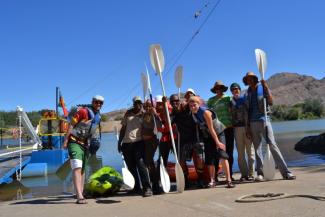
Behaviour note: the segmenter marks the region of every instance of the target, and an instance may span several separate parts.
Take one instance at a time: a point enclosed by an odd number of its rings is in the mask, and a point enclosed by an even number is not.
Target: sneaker
[[[214,181],[212,181],[208,183],[207,187],[210,188],[214,188],[216,185]]]
[[[153,193],[151,189],[149,188],[147,188],[143,191],[143,195],[141,196],[145,197],[149,197],[153,195]]]
[[[239,179],[240,182],[244,182],[249,179],[247,178],[249,177],[243,177],[243,176]]]
[[[283,179],[288,180],[295,180],[296,178],[296,176],[291,173],[288,173],[287,175],[283,177]]]
[[[255,179],[255,181],[260,182],[264,181],[264,177],[262,175],[258,175]]]
[[[247,181],[254,181],[254,176],[248,176],[247,179]]]

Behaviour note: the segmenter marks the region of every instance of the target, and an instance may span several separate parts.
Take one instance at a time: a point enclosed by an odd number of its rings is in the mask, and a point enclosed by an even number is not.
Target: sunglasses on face
[[[179,100],[171,100],[171,103],[175,102],[179,102]]]
[[[239,90],[239,88],[232,88],[231,90],[232,92],[236,90]]]
[[[93,102],[95,103],[94,104],[104,105],[103,104],[103,102],[98,100]]]

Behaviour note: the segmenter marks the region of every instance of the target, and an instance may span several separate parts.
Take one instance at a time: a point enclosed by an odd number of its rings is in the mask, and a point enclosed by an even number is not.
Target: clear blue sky
[[[80,0],[58,0],[54,1],[38,0],[0,0],[0,110],[14,110],[18,104],[28,111],[55,108],[55,86],[60,87],[68,108],[79,103],[88,103],[93,95],[100,94],[107,98],[103,110],[105,112],[129,106],[133,95],[142,95],[140,76],[146,61],[150,71],[154,95],[161,93],[158,77],[154,73],[149,61],[149,44],[160,43],[164,51],[166,62],[165,80],[167,95],[178,91],[174,83],[174,72],[177,65],[184,65],[183,91],[189,87],[194,88],[205,100],[212,95],[210,89],[216,80],[221,80],[228,85],[233,82],[241,82],[243,76],[249,70],[257,71],[254,53],[254,48],[260,48],[266,51],[269,63],[266,78],[278,72],[296,72],[312,76],[319,79],[325,77],[325,32],[324,28],[325,12],[325,2],[320,0],[301,1],[297,0],[222,0],[203,27],[174,67],[170,68],[174,58],[204,21],[218,0],[205,1],[197,0],[131,0],[127,1],[109,0],[84,1]],[[202,14],[195,20],[194,15],[201,8]]]

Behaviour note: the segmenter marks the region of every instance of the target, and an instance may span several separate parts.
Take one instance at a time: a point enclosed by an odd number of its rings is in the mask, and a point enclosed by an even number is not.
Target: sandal
[[[79,198],[81,199],[77,199],[76,204],[87,204],[87,202],[85,198]]]
[[[209,188],[214,188],[215,186],[215,182],[209,182],[207,186]]]
[[[226,189],[227,188],[234,188],[235,186],[231,181],[227,181]]]

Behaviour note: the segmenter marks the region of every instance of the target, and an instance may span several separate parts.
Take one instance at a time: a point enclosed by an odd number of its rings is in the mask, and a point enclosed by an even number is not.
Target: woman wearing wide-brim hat
[[[215,82],[214,86],[210,89],[212,93],[216,94],[216,95],[210,98],[207,103],[207,106],[217,114],[219,120],[224,124],[226,128],[224,132],[225,132],[226,142],[226,151],[229,156],[229,160],[228,158],[230,171],[231,178],[233,173],[232,171],[233,161],[234,139],[234,133],[232,125],[232,116],[230,110],[231,97],[224,94],[228,89],[229,88],[225,85],[224,85],[222,81],[219,80]],[[216,162],[216,165],[218,165],[218,162]]]

